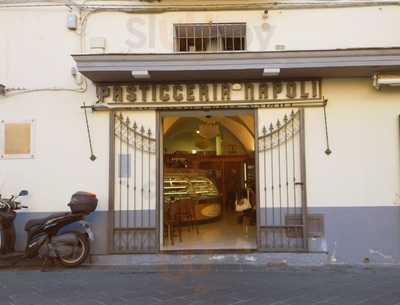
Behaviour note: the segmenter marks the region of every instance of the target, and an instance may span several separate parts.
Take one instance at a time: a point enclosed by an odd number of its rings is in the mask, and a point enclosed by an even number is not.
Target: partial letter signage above
[[[117,84],[97,87],[97,106],[108,106],[109,108],[162,109],[185,108],[236,108],[259,107],[268,107],[272,108],[287,107],[319,106],[324,102],[321,90],[321,80],[291,80],[287,81],[275,80],[273,81],[224,82],[184,83],[135,83],[124,85]]]

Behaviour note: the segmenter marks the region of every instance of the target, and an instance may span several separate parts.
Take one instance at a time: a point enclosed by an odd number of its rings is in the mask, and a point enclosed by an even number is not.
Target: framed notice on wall
[[[34,149],[35,127],[35,120],[0,120],[0,158],[3,159],[34,158]]]

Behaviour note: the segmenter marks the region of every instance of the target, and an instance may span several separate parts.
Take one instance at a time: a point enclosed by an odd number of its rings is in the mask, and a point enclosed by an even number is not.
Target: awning
[[[266,77],[265,71],[280,71],[268,76],[283,78],[338,77],[369,77],[378,72],[395,72],[400,71],[400,48],[345,49],[331,50],[293,51],[259,52],[234,52],[212,53],[134,54],[88,54],[72,55],[80,72],[95,83],[136,82],[141,81],[150,82],[204,80],[223,80],[258,79]],[[131,71],[148,73],[149,79],[135,79]]]

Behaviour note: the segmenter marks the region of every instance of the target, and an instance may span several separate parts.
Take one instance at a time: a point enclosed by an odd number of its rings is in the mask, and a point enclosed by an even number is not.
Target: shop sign
[[[264,81],[201,83],[147,83],[117,84],[101,86],[97,86],[97,96],[98,100],[97,104],[105,105],[117,108],[140,108],[144,109],[181,108],[233,107],[290,107],[306,105],[314,105],[323,102],[320,80],[277,80],[275,81]]]

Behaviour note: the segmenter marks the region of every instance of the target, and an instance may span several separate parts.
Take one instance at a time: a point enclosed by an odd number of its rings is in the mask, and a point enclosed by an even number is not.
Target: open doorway
[[[255,147],[255,120],[253,111],[239,110],[241,111],[190,111],[170,113],[162,113],[161,118],[163,181],[163,191],[161,203],[162,250],[225,250],[256,249],[257,221]]]

